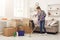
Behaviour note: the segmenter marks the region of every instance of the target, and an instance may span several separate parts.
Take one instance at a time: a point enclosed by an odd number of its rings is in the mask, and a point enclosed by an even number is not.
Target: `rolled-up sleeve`
[[[44,10],[43,12],[43,16],[46,17],[46,14]]]

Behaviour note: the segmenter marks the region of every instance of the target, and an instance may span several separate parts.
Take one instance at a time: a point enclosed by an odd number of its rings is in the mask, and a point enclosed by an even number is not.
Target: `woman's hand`
[[[36,17],[38,15],[33,15],[33,17]]]

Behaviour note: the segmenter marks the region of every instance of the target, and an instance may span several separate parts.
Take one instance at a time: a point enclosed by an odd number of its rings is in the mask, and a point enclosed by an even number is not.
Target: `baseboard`
[[[40,31],[35,31],[32,33],[40,33]]]
[[[58,34],[58,32],[47,32],[47,34]]]
[[[58,34],[60,32],[47,32],[47,34]],[[35,31],[32,33],[40,33],[40,31]]]

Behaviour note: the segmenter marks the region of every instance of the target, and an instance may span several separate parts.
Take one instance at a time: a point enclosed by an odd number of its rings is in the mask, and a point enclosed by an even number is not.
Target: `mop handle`
[[[32,35],[33,31],[38,27],[34,27],[34,28],[31,33]]]

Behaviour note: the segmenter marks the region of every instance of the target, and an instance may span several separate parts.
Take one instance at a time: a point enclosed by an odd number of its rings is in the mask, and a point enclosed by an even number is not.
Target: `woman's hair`
[[[40,9],[41,10],[40,6],[36,7],[36,9]]]

